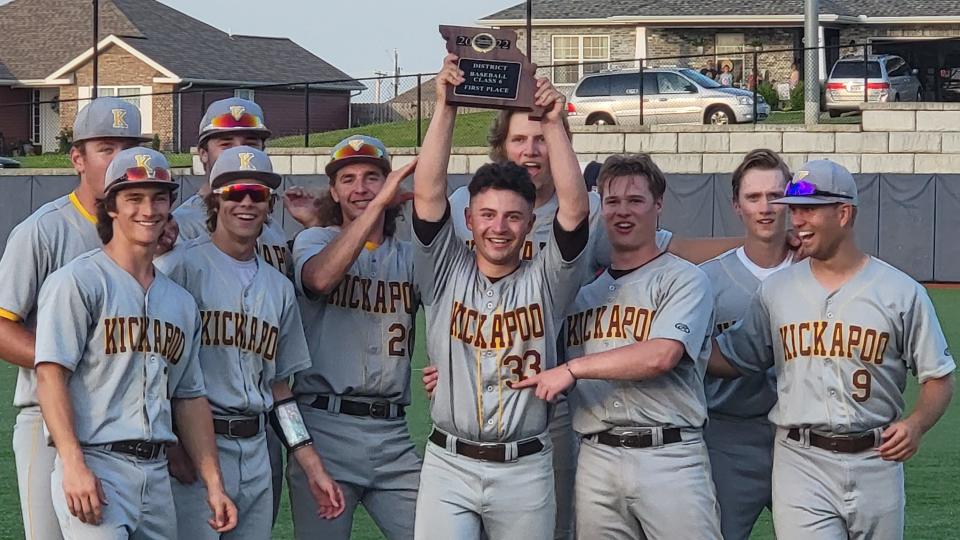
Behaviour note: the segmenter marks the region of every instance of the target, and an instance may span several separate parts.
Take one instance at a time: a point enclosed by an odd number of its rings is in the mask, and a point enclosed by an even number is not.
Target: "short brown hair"
[[[608,157],[604,163],[598,175],[597,185],[601,196],[610,180],[621,177],[636,176],[643,176],[647,181],[649,189],[655,200],[662,200],[666,189],[666,178],[664,174],[648,154],[640,153],[636,154],[619,154]]]
[[[490,127],[487,139],[489,147],[489,156],[493,162],[502,162],[509,161],[506,155],[505,146],[507,140],[510,121],[513,115],[520,111],[505,110],[501,110],[495,117],[493,122]],[[563,125],[568,137],[572,138],[570,127],[566,115],[563,115]]]
[[[768,149],[754,149],[746,155],[733,173],[732,178],[732,194],[733,200],[738,200],[743,177],[748,171],[753,169],[764,170],[779,170],[783,175],[785,181],[789,182],[792,176],[792,174],[788,166],[778,153]]]

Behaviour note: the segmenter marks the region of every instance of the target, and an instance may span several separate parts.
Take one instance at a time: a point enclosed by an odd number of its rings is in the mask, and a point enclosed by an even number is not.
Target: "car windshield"
[[[830,78],[864,78],[864,62],[860,61],[842,61],[836,63]],[[869,78],[881,78],[880,64],[876,61],[872,61],[867,63],[868,68],[867,72]]]
[[[717,88],[722,86],[720,84],[699,72],[692,69],[682,69],[680,71],[683,75],[692,80],[700,86],[704,88]]]

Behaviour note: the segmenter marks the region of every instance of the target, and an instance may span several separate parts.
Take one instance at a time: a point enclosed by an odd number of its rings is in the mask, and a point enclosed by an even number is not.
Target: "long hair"
[[[335,202],[328,187],[318,198],[318,213],[319,225],[323,227],[338,226],[343,226],[343,215],[341,207],[339,203]],[[396,206],[387,209],[385,212],[384,225],[384,236],[392,237],[396,231],[396,221],[402,210],[402,207]]]

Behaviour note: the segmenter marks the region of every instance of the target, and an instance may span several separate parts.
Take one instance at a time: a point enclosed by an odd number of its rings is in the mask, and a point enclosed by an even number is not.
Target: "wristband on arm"
[[[289,452],[314,443],[306,427],[295,398],[291,397],[275,403],[273,408],[269,415],[272,427]]]

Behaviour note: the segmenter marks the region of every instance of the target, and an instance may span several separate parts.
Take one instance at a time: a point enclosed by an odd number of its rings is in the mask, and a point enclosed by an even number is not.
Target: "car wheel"
[[[706,114],[705,123],[713,125],[723,125],[735,123],[735,119],[731,111],[727,107],[720,106],[708,110]]]
[[[924,101],[922,89],[918,89],[916,99],[917,102],[921,102]]]
[[[614,125],[615,123],[611,117],[605,114],[599,114],[589,117],[586,122],[586,125]]]
[[[832,118],[837,118],[841,116],[842,112],[843,111],[833,110],[829,110],[829,116]]]
[[[894,97],[894,102],[900,102],[900,98],[899,94],[896,94]]]

